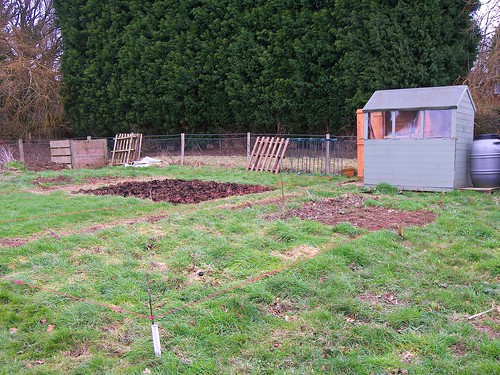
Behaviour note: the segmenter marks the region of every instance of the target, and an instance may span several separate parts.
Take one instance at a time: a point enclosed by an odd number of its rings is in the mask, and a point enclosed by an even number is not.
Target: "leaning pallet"
[[[249,160],[247,166],[247,170],[269,171],[276,174],[279,173],[281,166],[289,141],[288,139],[277,137],[257,137]]]
[[[117,134],[114,139],[114,145],[110,165],[116,165],[129,164],[134,161],[139,159],[140,157],[142,142],[142,134],[128,133],[123,133],[121,134]]]

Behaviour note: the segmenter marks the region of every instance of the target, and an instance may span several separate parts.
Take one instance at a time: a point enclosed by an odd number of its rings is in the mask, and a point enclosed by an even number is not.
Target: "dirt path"
[[[154,214],[150,215],[145,215],[130,219],[115,221],[108,223],[97,224],[87,228],[72,230],[65,230],[58,233],[47,228],[46,231],[32,235],[28,238],[6,238],[0,239],[0,245],[4,247],[18,247],[23,245],[45,237],[50,236],[58,240],[64,237],[79,234],[90,234],[104,229],[111,228],[122,225],[133,225],[139,223],[155,223],[168,218],[168,214]]]

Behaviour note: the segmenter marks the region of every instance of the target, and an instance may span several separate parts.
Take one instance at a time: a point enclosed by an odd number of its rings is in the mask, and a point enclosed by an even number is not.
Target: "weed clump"
[[[400,192],[399,188],[388,183],[384,183],[377,184],[375,188],[375,192],[381,194],[396,194]]]

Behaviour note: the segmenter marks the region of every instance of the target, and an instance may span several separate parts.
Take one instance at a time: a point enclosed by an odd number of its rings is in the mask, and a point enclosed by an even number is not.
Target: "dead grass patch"
[[[383,294],[379,295],[368,293],[356,296],[356,298],[364,302],[371,304],[394,305],[404,305],[408,302],[398,298],[393,293],[388,292]]]
[[[271,255],[280,257],[286,260],[296,260],[300,258],[310,258],[315,256],[321,251],[315,247],[310,246],[306,245],[300,245],[289,250],[284,253],[272,252]]]

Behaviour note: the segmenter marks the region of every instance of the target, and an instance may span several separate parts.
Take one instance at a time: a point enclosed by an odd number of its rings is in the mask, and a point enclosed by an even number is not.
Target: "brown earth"
[[[33,171],[41,171],[52,170],[56,171],[65,169],[66,168],[64,164],[60,164],[52,162],[33,160],[26,160],[25,165],[28,170]]]
[[[349,222],[354,226],[370,230],[389,229],[396,229],[402,235],[403,228],[407,226],[420,226],[428,224],[435,220],[436,214],[426,210],[404,211],[373,205],[366,205],[364,196],[349,193],[339,197],[308,202],[298,209],[286,211],[280,214],[266,216],[270,220],[284,219],[295,217],[305,220],[315,220],[328,225],[335,225],[342,222]],[[130,196],[158,201],[168,201],[175,204],[188,203],[194,203],[237,195],[256,193],[272,190],[272,187],[194,180],[190,181],[166,179],[164,180],[134,181],[126,181],[95,189],[80,189],[77,193],[101,195],[117,195],[126,197]],[[77,233],[91,233],[114,225],[127,224],[133,225],[137,222],[153,222],[164,219],[167,215],[153,215],[133,219],[97,225],[87,228],[58,234],[50,231],[31,236],[29,239],[13,238],[6,238],[0,239],[0,246],[7,247],[18,247],[48,234],[58,238],[65,235]],[[238,204],[236,208],[242,208],[256,204],[266,204],[281,201],[273,198],[251,203]],[[65,180],[41,180],[35,182],[35,185],[70,182]],[[376,197],[370,197],[371,201],[379,199]]]
[[[271,219],[285,219],[293,217],[297,217],[304,220],[315,220],[327,225],[335,225],[342,222],[350,222],[353,226],[372,230],[377,230],[386,228],[402,230],[403,227],[410,226],[420,226],[428,224],[435,220],[436,214],[426,210],[404,211],[389,208],[381,206],[366,206],[364,197],[359,195],[348,194],[339,197],[306,203],[301,208],[288,211],[278,216],[271,217]]]
[[[71,178],[66,176],[59,176],[54,178],[49,178],[39,177],[34,180],[33,179],[33,184],[40,187],[45,187],[49,184],[50,185],[59,185],[73,182]]]
[[[166,201],[175,204],[179,204],[198,203],[204,201],[218,199],[238,195],[242,195],[258,193],[273,190],[272,187],[245,184],[227,183],[222,183],[211,181],[167,179],[166,179],[164,180],[140,181],[129,181],[116,184],[95,189],[83,190],[78,190],[77,193],[100,195],[116,195],[126,197],[133,197],[145,199],[150,199],[155,202],[162,201]]]

